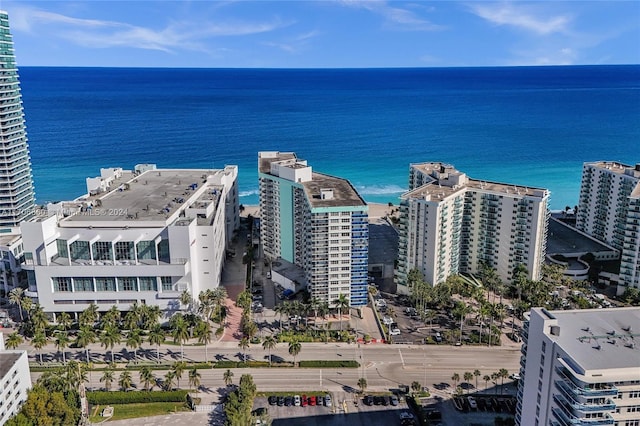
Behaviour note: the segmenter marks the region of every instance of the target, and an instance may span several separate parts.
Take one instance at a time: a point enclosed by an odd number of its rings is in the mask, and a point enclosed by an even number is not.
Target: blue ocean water
[[[220,168],[227,164],[238,164],[242,204],[258,204],[257,153],[263,150],[294,151],[316,170],[349,179],[368,202],[396,203],[407,186],[409,162],[447,161],[473,178],[551,189],[551,208],[560,209],[577,204],[582,164],[587,161],[614,160],[632,164],[640,162],[640,66],[608,66],[307,70],[297,69],[168,69],[22,67],[20,76],[38,203],[74,198],[85,193],[85,177],[98,175],[101,167],[131,168],[138,163],[155,163],[164,168],[177,167]]]

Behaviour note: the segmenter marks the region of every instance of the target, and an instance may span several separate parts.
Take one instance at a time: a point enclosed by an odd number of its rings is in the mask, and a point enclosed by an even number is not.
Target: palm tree
[[[367,387],[367,381],[366,379],[362,377],[361,379],[360,377],[357,383],[357,384],[360,389],[360,392],[363,393]]]
[[[286,304],[282,303],[277,305],[274,308],[274,312],[278,315],[279,319],[280,333],[282,333],[282,316],[286,314],[287,312],[287,308]]]
[[[271,354],[271,350],[275,348],[277,344],[276,339],[272,336],[270,335],[266,337],[265,338],[262,344],[263,349],[269,351],[269,364],[271,367],[272,361]]]
[[[125,342],[126,346],[133,349],[134,355],[132,360],[135,362],[137,355],[137,349],[140,348],[143,342],[143,338],[139,329],[135,329],[130,331],[127,337]]]
[[[472,312],[472,307],[467,305],[462,302],[457,302],[453,310],[454,315],[460,318],[460,343],[462,343],[463,325],[467,315]]]
[[[112,390],[111,389],[112,382],[114,381],[114,370],[110,368],[105,370],[104,370],[103,374],[99,380],[105,383],[105,389],[108,391]]]
[[[178,317],[174,323],[172,331],[172,336],[175,342],[180,344],[181,348],[181,360],[185,359],[184,358],[184,344],[189,338],[188,324],[186,322],[183,317]]]
[[[109,349],[111,353],[111,358],[112,362],[115,362],[113,349],[115,345],[120,344],[121,338],[120,329],[114,326],[109,326],[102,333],[99,338],[101,344],[105,349]]]
[[[180,377],[181,379],[183,373],[187,366],[186,362],[182,361],[180,361],[174,363],[171,371],[173,372],[174,376],[177,380],[177,383],[179,389],[180,387]]]
[[[91,303],[80,315],[79,320],[81,328],[84,325],[93,328],[94,324],[98,319],[98,307],[95,303]]]
[[[472,372],[468,372],[468,371],[464,373],[463,377],[466,383],[468,385],[470,385],[470,381],[472,380],[474,376]],[[467,386],[467,394],[469,390],[469,387]]]
[[[30,321],[33,326],[33,331],[45,331],[48,324],[48,320],[43,308],[38,304],[34,304],[30,311]]]
[[[478,378],[481,374],[480,370],[476,369],[473,372],[473,374],[475,378],[475,385],[476,391],[478,388]]]
[[[89,356],[89,352],[88,348],[89,344],[94,343],[96,339],[96,335],[92,329],[86,326],[82,326],[79,330],[76,339],[75,343],[76,347],[81,348],[85,348],[86,354],[86,362],[89,363],[90,361]]]
[[[229,369],[228,369],[224,372],[223,376],[223,380],[225,384],[227,387],[231,385],[232,384],[233,372]]]
[[[175,379],[175,375],[173,371],[169,371],[165,374],[164,378],[164,382],[163,384],[164,390],[170,391],[173,387],[173,380]]]
[[[66,331],[70,329],[72,322],[71,317],[67,312],[63,312],[56,316],[57,323],[60,328],[62,331]]]
[[[22,336],[16,332],[13,332],[7,336],[7,338],[5,342],[5,346],[9,349],[16,349],[19,345],[23,343],[24,340]]]
[[[48,337],[46,335],[44,331],[36,331],[36,332],[31,342],[32,346],[39,352],[40,361],[41,365],[43,361],[42,358],[42,354],[40,351],[43,347],[47,345],[48,341]]]
[[[159,325],[155,325],[149,333],[148,339],[149,343],[157,346],[157,362],[160,363],[160,346],[165,340],[165,333]]]
[[[247,337],[243,337],[239,342],[238,346],[242,349],[243,353],[243,362],[246,362],[246,349],[250,348],[249,347],[249,340]]]
[[[179,299],[180,303],[188,308],[191,303],[192,303],[192,299],[191,295],[188,290],[185,290],[180,294]]]
[[[501,392],[502,394],[503,390],[504,379],[508,377],[509,375],[508,370],[504,368],[501,368],[497,373],[498,377],[501,378]]]
[[[457,388],[457,384],[460,379],[460,377],[458,373],[454,373],[451,378],[454,383],[454,388]]]
[[[132,385],[132,377],[130,372],[126,370],[120,374],[119,378],[118,383],[120,387],[123,391],[127,391]]]
[[[485,390],[489,389],[488,388],[488,381],[491,380],[491,376],[487,375],[485,375],[484,374],[483,379],[485,382]]]
[[[57,334],[54,342],[56,347],[58,351],[62,353],[63,364],[66,364],[66,359],[65,350],[68,346],[70,342],[70,340],[67,334],[63,332],[58,332]]]
[[[294,358],[294,368],[296,365],[296,356],[300,353],[301,349],[301,345],[299,341],[296,339],[294,339],[289,342],[289,346],[288,350],[290,355],[291,354]]]
[[[102,315],[101,326],[103,329],[109,327],[119,327],[120,325],[121,313],[117,306],[113,305],[106,313]],[[89,313],[86,315],[90,315]]]
[[[422,389],[422,385],[417,381],[413,381],[411,384],[411,389],[416,393],[420,392]]]
[[[145,391],[148,391],[152,389],[155,383],[155,376],[153,372],[149,366],[143,366],[139,372],[139,376],[141,384],[143,384]]]
[[[198,340],[199,344],[204,344],[205,348],[205,363],[208,362],[208,345],[212,340],[211,334],[212,332],[212,328],[211,324],[207,321],[200,321],[195,328],[194,335]]]
[[[198,391],[201,381],[201,376],[196,367],[194,367],[189,370],[189,385],[196,389],[196,393],[197,395]]]
[[[340,321],[340,330],[342,333],[342,313],[343,309],[348,309],[350,305],[350,303],[346,296],[344,294],[340,293],[338,297],[338,298],[333,301],[334,306],[338,309],[339,313]]]
[[[24,297],[24,288],[16,287],[9,292],[9,303],[16,306],[19,311],[21,322],[24,322],[24,319],[22,310],[22,301]]]

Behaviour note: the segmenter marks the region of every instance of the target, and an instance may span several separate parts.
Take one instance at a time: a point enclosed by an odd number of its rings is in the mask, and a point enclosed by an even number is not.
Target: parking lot
[[[331,392],[331,406],[315,404],[303,406],[270,405],[267,397],[256,398],[254,405],[254,410],[262,406],[266,408],[273,425],[302,426],[331,426],[343,425],[354,426],[379,424],[386,425],[409,425],[406,421],[402,423],[401,417],[414,417],[404,400],[400,398],[396,406],[391,405],[389,396],[387,396],[387,406],[382,403],[368,405],[364,403],[363,396],[352,392]],[[284,395],[282,392],[277,395]]]

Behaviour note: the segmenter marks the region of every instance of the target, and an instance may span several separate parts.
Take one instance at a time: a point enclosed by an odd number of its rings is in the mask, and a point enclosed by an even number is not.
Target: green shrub
[[[187,390],[178,390],[174,391],[92,391],[86,393],[89,404],[97,404],[101,405],[110,404],[126,404],[133,403],[156,402],[186,402]]]
[[[353,360],[303,360],[298,362],[300,367],[315,368],[357,368],[361,366],[357,361]]]

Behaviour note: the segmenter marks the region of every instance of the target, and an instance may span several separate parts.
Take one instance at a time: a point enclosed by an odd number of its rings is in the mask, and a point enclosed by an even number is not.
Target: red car
[[[303,407],[308,405],[308,403],[307,396],[303,394],[301,397],[301,406],[303,406]]]
[[[311,406],[315,406],[316,404],[316,396],[310,396],[309,399],[309,405]]]

